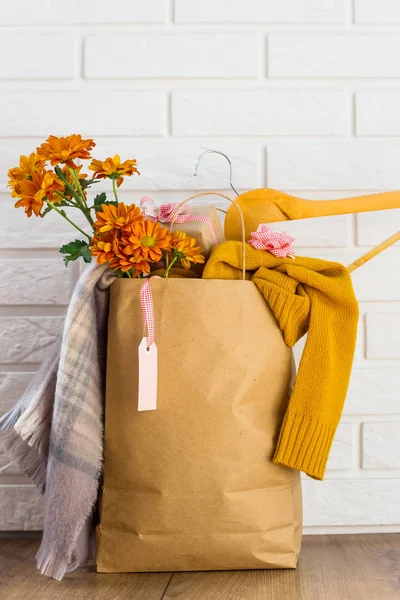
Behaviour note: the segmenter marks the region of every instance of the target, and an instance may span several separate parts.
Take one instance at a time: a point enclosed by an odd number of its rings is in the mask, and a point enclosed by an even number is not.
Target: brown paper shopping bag
[[[144,281],[119,279],[111,286],[105,426],[104,481],[98,530],[97,566],[98,572],[124,572],[288,568],[296,567],[301,540],[301,494],[299,473],[271,462],[279,430],[288,402],[291,362],[290,350],[284,343],[281,332],[263,297],[252,282],[191,279],[151,279],[155,318],[155,339],[158,349],[158,393],[157,410],[138,412],[138,347],[143,335],[139,293]]]

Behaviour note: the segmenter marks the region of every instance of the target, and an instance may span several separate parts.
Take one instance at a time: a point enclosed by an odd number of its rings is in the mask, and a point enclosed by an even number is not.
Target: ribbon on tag
[[[158,356],[157,347],[155,343],[155,322],[153,301],[150,283],[150,278],[148,278],[141,287],[140,294],[140,299],[144,326],[143,337],[138,349],[138,359],[139,363],[138,374],[138,411],[156,410],[157,406],[158,365]]]
[[[209,216],[201,215],[192,215],[190,212],[191,208],[184,205],[180,207],[180,203],[170,203],[164,204],[157,208],[155,206],[154,200],[148,196],[144,196],[140,201],[140,206],[145,217],[153,221],[157,221],[163,223],[171,223],[173,219],[175,223],[183,223],[187,221],[198,222],[205,222],[208,226],[214,243],[216,246],[218,242],[212,222]]]
[[[142,311],[143,325],[143,338],[147,340],[146,343],[146,348],[149,350],[154,343],[155,337],[155,322],[153,301],[151,287],[150,282],[152,278],[147,278],[141,288],[140,293],[140,299]],[[147,339],[146,336],[146,331],[147,333]]]

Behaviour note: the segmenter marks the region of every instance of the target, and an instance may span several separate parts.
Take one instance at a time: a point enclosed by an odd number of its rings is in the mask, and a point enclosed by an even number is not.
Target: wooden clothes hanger
[[[399,231],[382,242],[347,266],[348,271],[351,273],[357,269],[362,266],[388,248],[400,240],[400,231]]]
[[[347,266],[348,271],[351,273],[371,260],[385,250],[400,240],[400,230],[398,232],[389,237]],[[194,176],[197,176],[200,162],[205,155],[212,153],[222,155],[227,161],[229,165],[229,184],[237,196],[239,196],[237,189],[233,186],[232,179],[233,173],[232,164],[228,156],[222,152],[214,150],[207,150],[200,155],[197,160],[195,166]],[[207,192],[201,192],[191,197],[183,202],[199,197],[207,195],[216,195],[227,199],[238,207],[238,205],[229,197],[217,191],[211,191]]]

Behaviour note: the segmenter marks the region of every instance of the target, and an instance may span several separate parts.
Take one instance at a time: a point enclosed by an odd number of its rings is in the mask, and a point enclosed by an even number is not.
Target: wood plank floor
[[[0,539],[0,600],[211,600],[400,600],[400,534],[369,534],[365,535],[330,535],[305,537],[298,570],[249,571],[135,574],[96,574],[93,569],[87,568],[68,574],[61,583],[40,576],[35,569],[34,556],[39,544],[37,540]]]

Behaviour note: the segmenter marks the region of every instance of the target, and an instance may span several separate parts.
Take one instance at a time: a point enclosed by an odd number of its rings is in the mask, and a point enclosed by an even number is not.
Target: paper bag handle
[[[172,216],[170,228],[170,231],[172,231],[173,226],[181,208],[184,205],[190,201],[196,198],[208,195],[215,195],[223,198],[229,201],[233,205],[235,205],[239,213],[241,225],[242,235],[242,279],[245,280],[246,278],[246,260],[245,229],[244,219],[242,211],[239,205],[232,199],[226,195],[222,193],[215,191],[210,192],[201,192],[194,195],[186,199],[180,203],[176,208]]]

